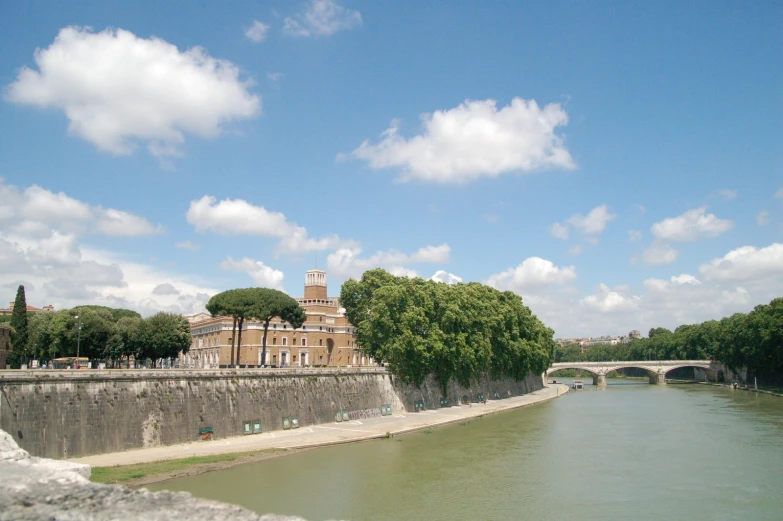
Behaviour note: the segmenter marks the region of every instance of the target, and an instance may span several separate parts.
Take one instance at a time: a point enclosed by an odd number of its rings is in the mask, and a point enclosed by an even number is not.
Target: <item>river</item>
[[[238,504],[258,512],[298,515],[312,521],[329,519],[364,520],[590,520],[613,521],[642,520],[775,520],[783,520],[783,398],[694,384],[657,386],[644,383],[612,380],[605,391],[589,387],[549,402],[467,422],[383,440],[329,447],[149,486],[154,490],[185,490],[199,496]]]

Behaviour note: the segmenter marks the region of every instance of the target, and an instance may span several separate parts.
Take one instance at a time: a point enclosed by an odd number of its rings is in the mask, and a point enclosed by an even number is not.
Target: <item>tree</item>
[[[505,292],[477,283],[451,285],[417,278],[397,277],[379,269],[365,272],[360,281],[350,280],[343,285],[340,300],[350,321],[356,328],[357,342],[365,353],[387,364],[392,373],[403,382],[420,386],[428,376],[433,376],[445,394],[448,383],[453,380],[464,386],[485,375],[522,379],[532,372],[539,374],[545,371],[554,355],[553,333],[523,305],[521,297],[511,292]]]
[[[212,316],[232,316],[233,320],[233,324],[231,342],[230,365],[235,365],[234,350],[237,338],[237,327],[239,327],[239,342],[241,342],[241,332],[243,323],[247,315],[251,303],[247,290],[241,289],[233,289],[222,292],[211,297],[205,307],[210,312]]]
[[[143,343],[142,356],[150,358],[154,361],[164,358],[176,358],[180,352],[185,353],[189,350],[192,341],[189,323],[182,315],[160,312],[143,320],[136,340]]]
[[[283,321],[288,322],[295,329],[301,327],[306,319],[306,314],[297,301],[281,291],[268,288],[247,288],[248,298],[252,303],[246,312],[246,316],[252,317],[262,322],[264,326],[264,330],[262,342],[262,364],[266,361],[267,334],[270,321],[277,316]],[[239,359],[241,344],[237,350],[237,358]]]
[[[11,340],[13,352],[12,352],[15,362],[19,362],[22,358],[27,356],[28,340],[28,318],[24,285],[19,285],[14,303],[10,325],[12,329],[12,335]]]

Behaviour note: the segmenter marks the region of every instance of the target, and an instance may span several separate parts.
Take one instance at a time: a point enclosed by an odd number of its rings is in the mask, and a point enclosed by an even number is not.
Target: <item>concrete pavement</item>
[[[87,464],[94,467],[103,467],[134,464],[199,456],[248,452],[269,449],[284,449],[307,448],[386,437],[387,433],[395,435],[522,407],[549,400],[564,394],[569,390],[566,385],[554,384],[529,394],[498,400],[491,400],[484,404],[463,405],[419,412],[405,412],[390,416],[306,426],[296,429],[265,432],[260,434],[235,437],[140,449],[123,452],[88,456],[69,460],[74,462]]]

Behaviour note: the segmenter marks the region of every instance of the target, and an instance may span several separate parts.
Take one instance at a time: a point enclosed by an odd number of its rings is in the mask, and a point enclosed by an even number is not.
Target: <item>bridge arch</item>
[[[563,369],[574,369],[581,370],[593,375],[593,384],[598,385],[606,385],[606,374],[620,369],[635,368],[643,370],[647,372],[651,384],[666,384],[666,374],[673,370],[685,367],[691,367],[700,369],[705,372],[708,380],[715,381],[720,378],[722,372],[720,365],[710,360],[667,360],[665,361],[616,361],[594,362],[568,362],[554,363],[547,370],[544,376],[549,377],[553,372]]]

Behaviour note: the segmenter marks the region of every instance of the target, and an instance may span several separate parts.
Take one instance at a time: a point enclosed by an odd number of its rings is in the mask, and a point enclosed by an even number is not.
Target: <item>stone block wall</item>
[[[243,434],[243,422],[260,419],[264,431],[283,429],[283,416],[298,416],[301,426],[333,422],[337,410],[358,411],[380,408],[382,404],[390,404],[394,412],[413,410],[415,400],[424,400],[428,408],[438,406],[441,395],[438,385],[428,381],[420,390],[397,384],[384,369],[372,369],[224,370],[183,371],[0,371],[0,428],[11,434],[20,446],[35,456],[63,459],[199,440],[199,429],[212,426],[215,439]],[[531,375],[522,382],[485,380],[466,390],[451,383],[448,394],[456,398],[481,392],[491,399],[493,390],[504,396],[530,392],[542,387],[541,377]]]

